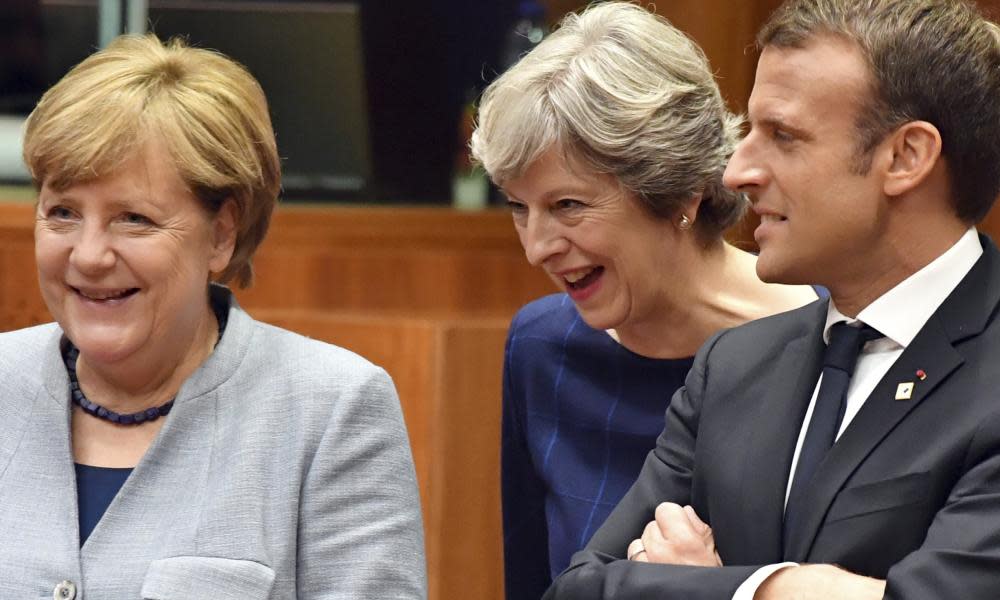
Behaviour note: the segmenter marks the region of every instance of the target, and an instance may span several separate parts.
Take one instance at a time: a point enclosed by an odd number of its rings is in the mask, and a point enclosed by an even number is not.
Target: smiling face
[[[766,47],[761,56],[748,109],[751,131],[736,149],[725,174],[726,186],[746,192],[762,222],[753,235],[761,249],[756,271],[763,281],[793,284],[820,283],[832,288],[840,283],[859,279],[866,270],[877,269],[889,241],[884,234],[886,201],[877,165],[864,175],[857,173],[858,154],[857,119],[862,102],[870,94],[866,61],[854,45],[837,37],[819,36],[802,48]]]
[[[229,213],[224,209],[215,217],[209,215],[178,174],[166,149],[155,141],[146,145],[143,152],[109,176],[56,191],[44,182],[39,194],[35,232],[35,249],[41,292],[52,315],[89,363],[111,365],[136,357],[152,361],[177,360],[193,345],[205,342],[197,338],[211,318],[206,288],[210,273],[220,271],[227,265],[232,251],[232,236],[227,234]]]
[[[613,176],[588,173],[575,164],[571,170],[557,150],[549,149],[521,175],[502,185],[512,210],[515,227],[529,262],[544,269],[559,288],[569,294],[586,323],[596,329],[627,329],[658,313],[663,306],[661,288],[671,269],[671,250],[678,237],[670,221],[653,217],[621,189]]]

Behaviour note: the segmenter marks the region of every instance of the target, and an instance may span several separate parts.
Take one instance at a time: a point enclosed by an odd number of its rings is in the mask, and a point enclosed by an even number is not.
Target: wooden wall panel
[[[272,230],[256,258],[257,280],[253,288],[239,293],[242,302],[248,307],[265,306],[399,312],[408,313],[448,312],[500,314],[510,317],[519,305],[555,290],[544,274],[526,262],[507,212],[499,210],[471,213],[443,209],[411,208],[292,207],[283,207],[276,213]]]
[[[436,414],[432,421],[437,426],[435,452],[431,475],[436,487],[431,502],[428,530],[437,540],[438,551],[429,556],[429,570],[437,574],[438,587],[432,597],[444,600],[459,598],[498,600],[503,599],[503,565],[499,478],[500,474],[500,404],[503,352],[507,323],[496,320],[448,323],[441,329],[439,370],[440,384],[437,388]]]
[[[0,202],[0,331],[15,329],[52,320],[39,294],[34,256],[33,225],[33,206],[21,203],[11,204]]]

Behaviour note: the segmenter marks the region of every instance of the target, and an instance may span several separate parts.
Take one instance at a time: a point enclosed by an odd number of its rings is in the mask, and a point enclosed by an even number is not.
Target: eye
[[[777,142],[782,143],[789,143],[795,140],[794,135],[787,131],[779,127],[775,127],[772,132],[772,136]]]
[[[133,212],[127,212],[122,214],[121,219],[124,222],[130,225],[151,225],[153,224],[151,220],[145,216],[141,214]]]
[[[50,207],[46,213],[47,218],[55,220],[67,220],[72,219],[74,215],[73,211],[64,206],[58,205],[56,206]]]
[[[568,198],[564,198],[557,201],[555,205],[556,210],[567,212],[571,212],[585,207],[586,205],[579,200]]]
[[[515,221],[520,222],[526,219],[528,214],[528,207],[524,204],[520,202],[508,199],[507,205]]]

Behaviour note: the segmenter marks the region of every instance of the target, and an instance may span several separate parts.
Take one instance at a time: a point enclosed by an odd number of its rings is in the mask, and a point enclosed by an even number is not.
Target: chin
[[[758,277],[763,283],[786,284],[791,283],[790,279],[794,278],[793,273],[793,269],[789,268],[788,261],[776,256],[762,249],[756,263],[756,272]]]
[[[602,330],[615,329],[621,326],[623,322],[622,318],[616,318],[605,311],[595,310],[588,311],[583,309],[578,305],[576,307],[582,320],[591,328],[597,330]]]
[[[762,266],[758,261],[757,272],[758,278],[765,283],[771,284],[794,285],[807,285],[816,283],[815,277],[809,277],[804,274],[798,269]]]
[[[79,350],[89,363],[114,364],[124,360],[136,352],[136,344],[132,343],[124,333],[115,334],[105,331],[99,332],[75,331],[71,334],[67,331],[67,336]]]

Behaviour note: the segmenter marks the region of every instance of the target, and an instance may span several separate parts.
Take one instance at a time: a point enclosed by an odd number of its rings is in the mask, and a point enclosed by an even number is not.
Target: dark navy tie
[[[830,332],[830,340],[824,355],[822,379],[809,425],[799,456],[792,485],[786,505],[784,535],[786,549],[797,525],[797,519],[802,509],[801,503],[814,473],[834,443],[845,413],[847,390],[861,349],[866,342],[885,337],[871,326],[854,327],[842,322],[832,325]]]

